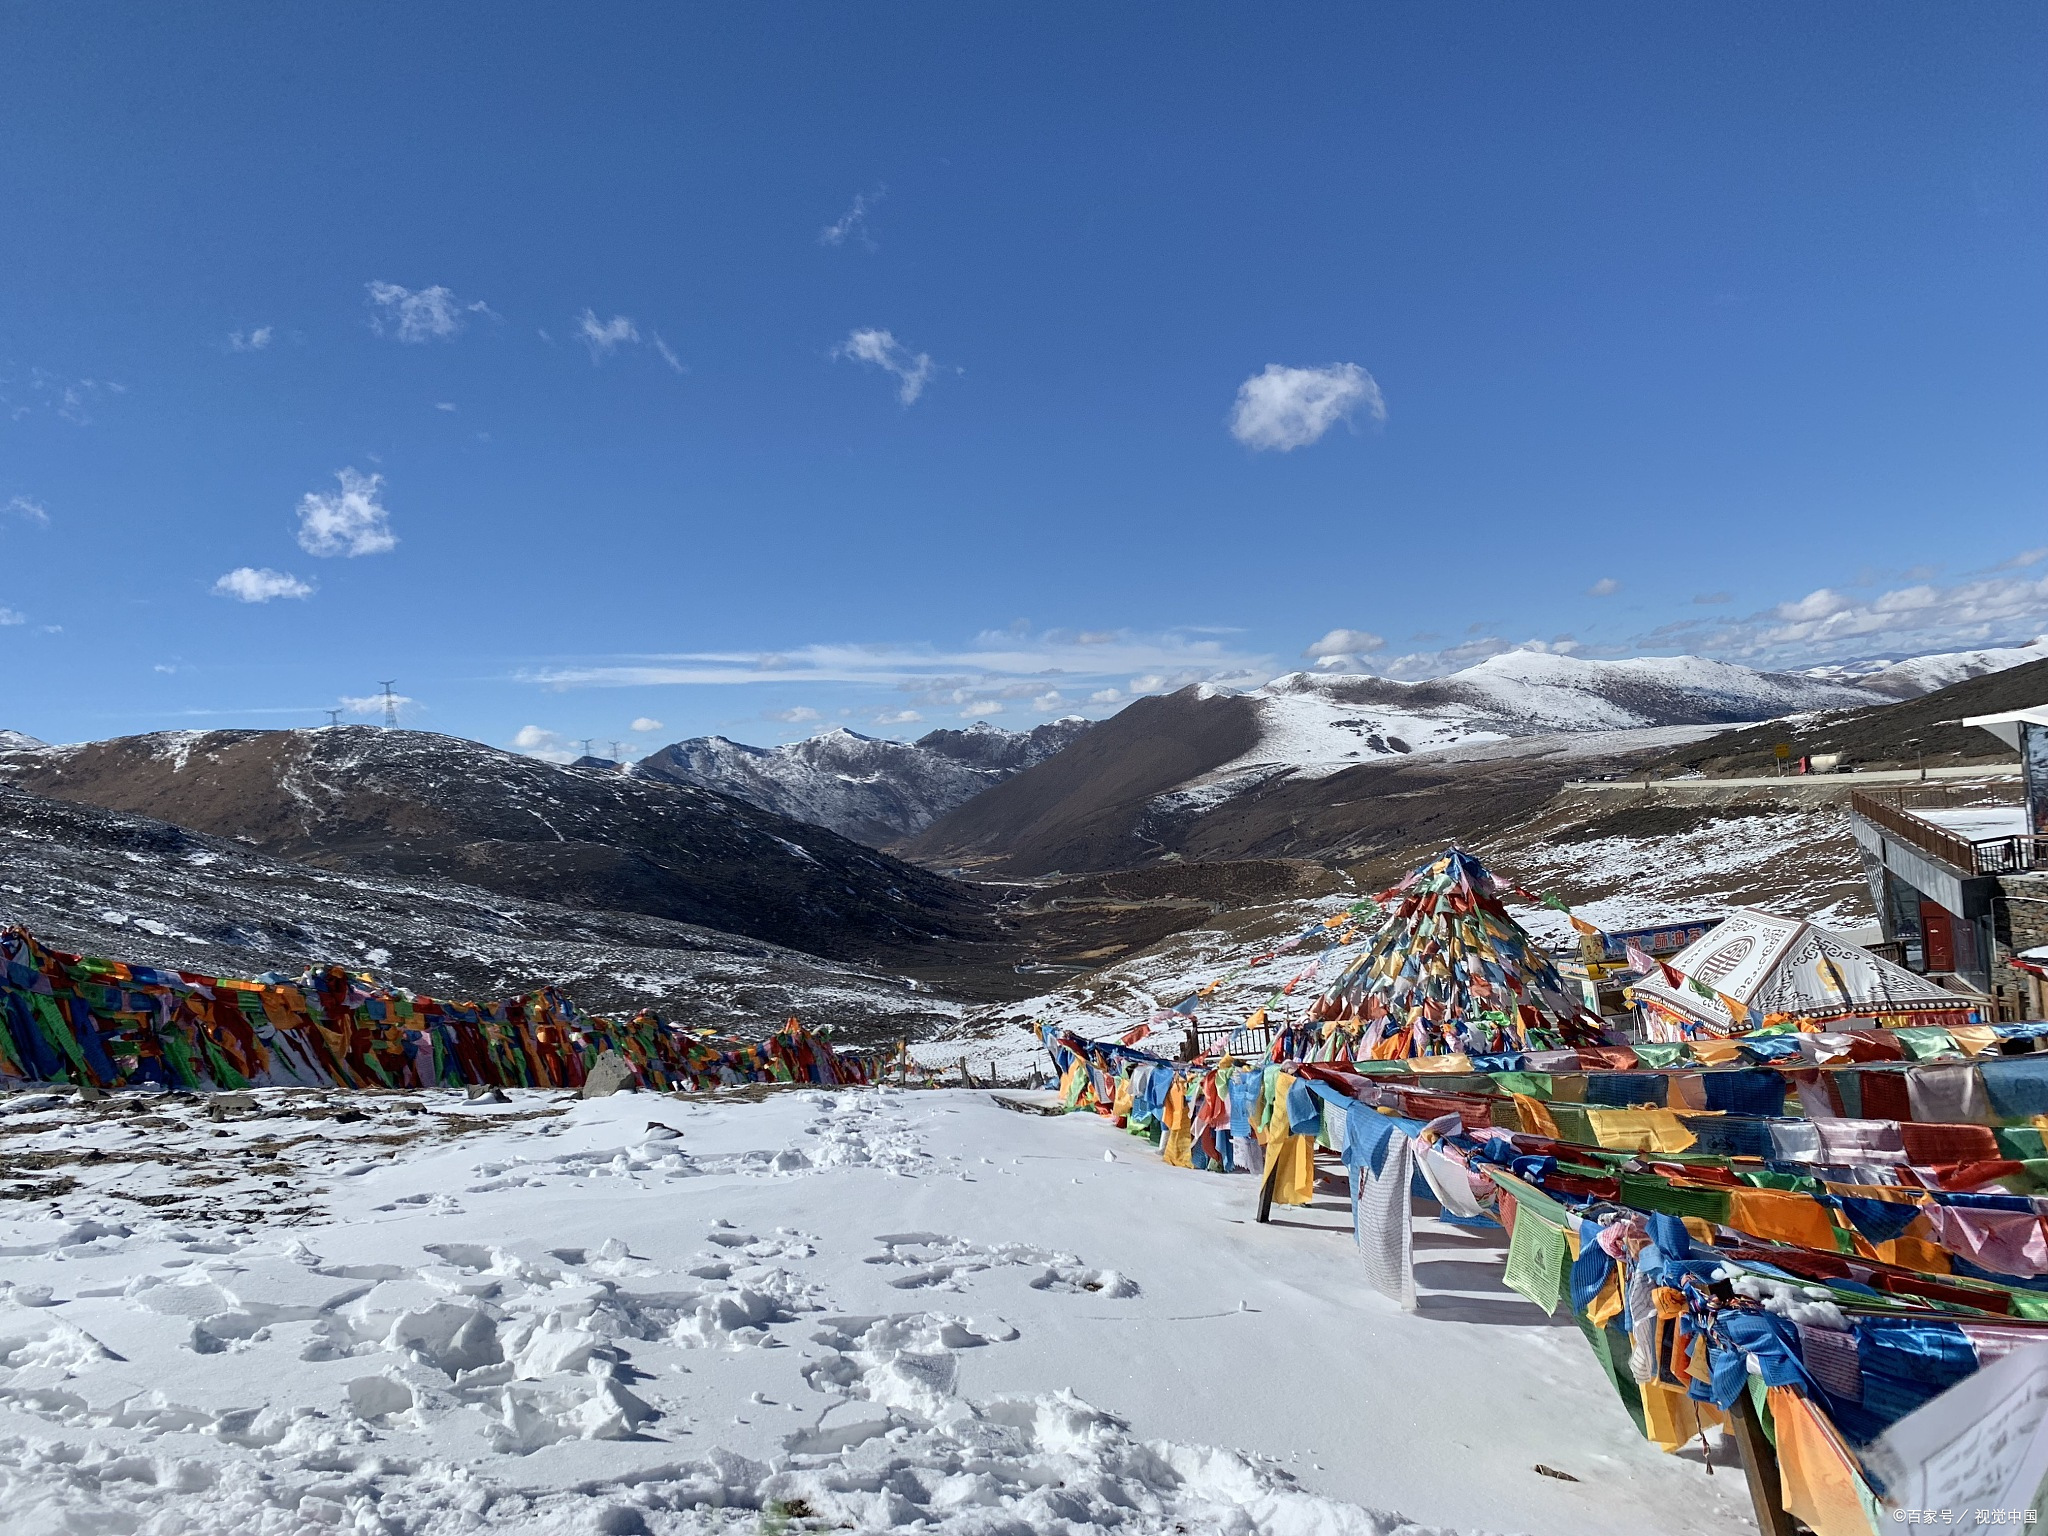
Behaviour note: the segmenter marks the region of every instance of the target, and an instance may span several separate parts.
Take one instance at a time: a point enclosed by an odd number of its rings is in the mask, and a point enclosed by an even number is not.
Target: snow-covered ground
[[[1334,896],[1279,904],[1228,920],[1228,926],[1204,927],[1175,934],[1134,955],[1032,997],[979,1010],[959,1030],[911,1047],[912,1056],[932,1068],[947,1069],[964,1059],[978,1081],[991,1072],[999,1083],[1019,1081],[1047,1060],[1032,1025],[1039,1021],[1090,1038],[1113,1038],[1147,1021],[1156,1010],[1170,1009],[1210,983],[1221,983],[1198,1003],[1197,1019],[1205,1026],[1241,1022],[1291,980],[1298,981],[1292,993],[1274,1003],[1270,1014],[1276,1022],[1301,1010],[1358,948],[1327,944],[1321,936],[1321,921],[1353,904],[1353,895]],[[1175,1054],[1186,1020],[1161,1021],[1159,1036],[1143,1047]],[[1318,935],[1255,966],[1246,963],[1315,924]]]
[[[1857,934],[1873,922],[1873,911],[1844,815],[1838,807],[1788,809],[1777,815],[1705,819],[1697,826],[1678,830],[1526,844],[1512,852],[1513,874],[1523,885],[1540,893],[1561,892],[1578,916],[1608,930],[1634,929],[1682,919],[1722,915],[1735,906],[1753,905],[1837,931]],[[1552,948],[1576,948],[1567,916],[1548,908],[1510,904],[1511,914],[1530,932]]]
[[[1740,1474],[1661,1454],[1639,1439],[1569,1320],[1549,1320],[1499,1285],[1500,1243],[1422,1221],[1416,1241],[1423,1307],[1406,1315],[1366,1287],[1336,1197],[1256,1226],[1251,1179],[1178,1171],[1093,1116],[1025,1117],[966,1092],[799,1091],[694,1101],[633,1094],[595,1101],[258,1093],[255,1111],[216,1123],[189,1097],[86,1108],[49,1094],[0,1100],[7,1174],[46,1183],[0,1224],[0,1507],[9,1533],[791,1532],[828,1529],[999,1532],[1715,1532],[1747,1525]]]
[[[2027,814],[2025,805],[1992,805],[1970,807],[1910,808],[1911,814],[1971,840],[1988,840],[2026,835],[2027,831]]]

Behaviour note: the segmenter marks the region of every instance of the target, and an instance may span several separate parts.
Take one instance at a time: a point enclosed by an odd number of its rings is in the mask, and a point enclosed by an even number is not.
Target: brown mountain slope
[[[1544,737],[1402,757],[1381,757],[1330,775],[1271,770],[1216,796],[1178,793],[1188,781],[1241,756],[1256,745],[1256,701],[1189,690],[1132,704],[1062,752],[962,806],[895,851],[937,867],[968,867],[981,877],[1018,878],[1132,868],[1164,858],[1210,861],[1292,859],[1342,865],[1436,841],[1469,840],[1511,825],[1544,804],[1566,779],[1627,773],[1669,746],[1669,733],[1630,732]]]
[[[1139,699],[1051,758],[976,796],[893,850],[931,866],[999,869],[1008,876],[1125,868],[1166,850],[1140,835],[1149,800],[1250,751],[1259,740],[1256,707],[1250,699],[1186,689],[1166,696]]]
[[[166,733],[0,755],[0,775],[29,792],[152,817],[319,867],[448,880],[527,899],[657,917],[754,937],[830,957],[912,962],[943,942],[993,938],[986,900],[971,890],[812,826],[787,820],[717,793],[592,770],[564,769],[459,739],[418,732],[345,727],[319,730]]]
[[[1695,770],[1716,776],[1754,775],[1775,770],[1774,746],[1783,741],[1795,754],[1836,753],[1864,768],[1942,766],[2009,760],[2013,754],[1987,732],[1960,724],[1962,718],[2048,704],[2048,659],[1973,678],[1905,701],[1851,711],[1822,713],[1728,731],[1664,757],[1650,765],[1658,773]]]

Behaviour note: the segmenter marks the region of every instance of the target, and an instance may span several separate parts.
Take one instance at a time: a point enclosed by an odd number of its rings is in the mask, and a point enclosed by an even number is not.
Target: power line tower
[[[615,740],[611,742],[611,756],[614,762],[620,762],[623,745],[621,741]]]
[[[328,726],[333,729],[340,725],[340,716],[342,712],[340,709],[329,709],[324,712],[328,715]]]
[[[586,757],[592,755],[591,750],[594,744],[594,738],[580,738],[582,749],[582,755]]]
[[[384,729],[396,729],[399,723],[398,716],[397,699],[392,690],[396,680],[383,680],[380,684],[383,690],[384,707],[383,718]]]

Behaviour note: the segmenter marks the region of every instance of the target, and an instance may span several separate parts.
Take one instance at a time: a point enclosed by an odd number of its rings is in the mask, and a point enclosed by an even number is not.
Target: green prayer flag
[[[1952,1035],[1944,1028],[1928,1026],[1899,1028],[1893,1032],[1911,1060],[1923,1060],[1950,1054],[1961,1054]]]
[[[1538,1211],[1518,1203],[1503,1282],[1539,1307],[1547,1315],[1554,1314],[1562,1299],[1569,1251],[1564,1230],[1544,1218]]]
[[[1678,1188],[1660,1177],[1622,1172],[1620,1176],[1620,1203],[1636,1209],[1659,1212],[1681,1217],[1696,1217],[1718,1225],[1728,1221],[1730,1203],[1727,1190],[1718,1188]]]
[[[2044,1145],[2043,1132],[2031,1127],[2009,1127],[1993,1131],[2000,1152],[2006,1157],[2015,1160],[2027,1161],[2048,1158],[2048,1145]]]
[[[1643,1066],[1654,1068],[1668,1068],[1692,1059],[1690,1048],[1682,1043],[1650,1043],[1646,1042],[1633,1045],[1634,1052]]]

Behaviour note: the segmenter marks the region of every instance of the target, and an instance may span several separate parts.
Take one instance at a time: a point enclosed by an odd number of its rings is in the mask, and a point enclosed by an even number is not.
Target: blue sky
[[[0,650],[11,676],[3,725],[55,740],[173,727],[315,724],[395,676],[411,724],[545,750],[587,736],[634,751],[704,731],[774,742],[832,723],[899,736],[980,717],[1015,726],[1203,677],[1249,683],[1331,653],[1395,676],[1423,676],[1529,641],[1599,656],[1692,650],[1762,665],[1950,648],[2048,631],[2048,283],[2048,13],[2033,5],[1712,6],[280,6],[10,6],[0,13]]]

